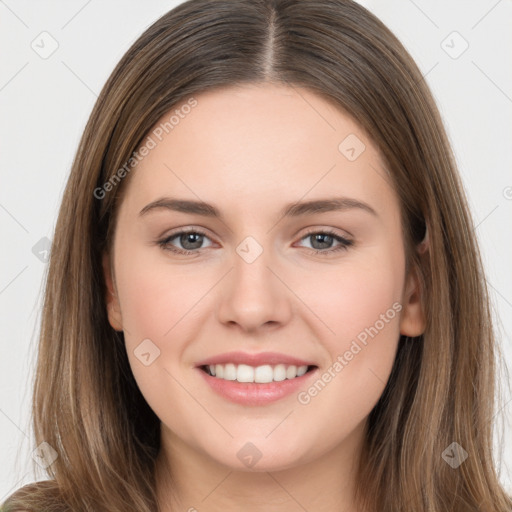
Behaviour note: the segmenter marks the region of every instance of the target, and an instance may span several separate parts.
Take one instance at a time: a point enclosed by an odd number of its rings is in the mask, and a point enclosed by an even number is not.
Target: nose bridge
[[[271,250],[268,244],[264,247],[254,236],[247,236],[235,249],[235,254],[233,263],[234,267],[231,278],[232,292],[237,294],[238,298],[244,298],[247,308],[249,305],[247,300],[255,301],[255,305],[261,302],[265,302],[263,299],[267,298],[267,303],[273,293],[274,283],[271,281],[276,278],[270,271],[268,267],[272,265],[271,259]]]
[[[285,321],[289,313],[288,300],[286,289],[270,269],[272,267],[271,248],[262,244],[254,236],[247,236],[236,246],[233,261],[233,270],[228,274],[226,283],[221,292],[221,304],[219,308],[219,320],[225,323],[234,322],[247,330],[252,330],[269,323],[281,323]]]

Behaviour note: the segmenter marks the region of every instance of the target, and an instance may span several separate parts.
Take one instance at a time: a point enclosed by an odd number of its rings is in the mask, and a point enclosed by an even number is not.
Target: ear
[[[418,270],[416,266],[412,266],[406,278],[406,282],[403,299],[403,308],[400,320],[400,334],[410,337],[415,337],[421,335],[425,331],[426,325],[426,319],[423,311],[424,295],[420,285],[420,281],[418,275]],[[430,246],[428,233],[427,229],[424,239],[417,247],[417,251],[421,257],[429,251]]]
[[[121,311],[116,289],[114,283],[115,281],[112,272],[111,263],[109,254],[105,253],[102,258],[103,271],[107,290],[105,300],[107,308],[109,322],[113,329],[117,331],[122,331],[123,329]]]
[[[423,334],[426,325],[426,321],[422,306],[423,302],[422,290],[421,290],[416,268],[411,268],[407,277],[406,282],[403,299],[403,307],[400,319],[400,334],[410,337],[415,337]]]

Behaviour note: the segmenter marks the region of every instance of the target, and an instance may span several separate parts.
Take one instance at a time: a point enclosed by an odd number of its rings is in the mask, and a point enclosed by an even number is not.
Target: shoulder
[[[39,512],[43,510],[61,511],[63,512],[67,510],[62,500],[58,485],[55,480],[45,480],[24,485],[8,496],[4,502],[0,503],[0,512]]]

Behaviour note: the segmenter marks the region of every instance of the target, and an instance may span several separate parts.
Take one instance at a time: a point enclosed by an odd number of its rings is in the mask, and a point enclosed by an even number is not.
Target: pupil
[[[185,249],[195,249],[200,247],[202,242],[201,237],[203,236],[197,233],[188,233],[181,236],[181,240],[180,241],[182,245]],[[192,247],[186,245],[190,242],[191,244],[192,242]],[[196,241],[192,240],[196,237]],[[199,244],[197,240],[197,239],[199,239]],[[195,244],[198,246],[194,246],[194,242]]]
[[[327,234],[316,234],[318,235],[313,235],[313,239],[315,242],[319,240],[321,244],[327,244],[327,248],[329,246],[330,242],[332,242],[332,236]],[[322,248],[326,248],[325,246],[321,247],[315,247],[318,249]],[[313,246],[314,248],[314,244],[313,242]]]

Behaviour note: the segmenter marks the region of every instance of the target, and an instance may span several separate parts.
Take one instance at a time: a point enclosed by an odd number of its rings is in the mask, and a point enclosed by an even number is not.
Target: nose
[[[239,250],[234,254],[232,270],[224,277],[218,290],[219,300],[217,311],[217,317],[220,322],[232,327],[236,326],[244,332],[255,332],[259,330],[275,329],[287,323],[291,319],[292,309],[290,301],[292,294],[284,283],[285,281],[269,257],[270,251],[264,250],[253,259],[258,252],[254,253],[255,247],[250,244],[244,247],[250,249],[245,253],[243,243]]]

